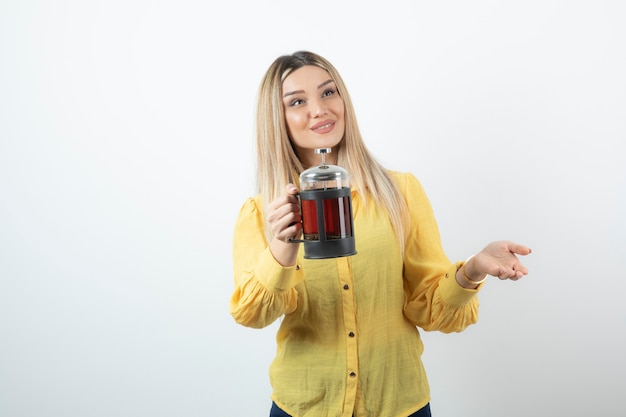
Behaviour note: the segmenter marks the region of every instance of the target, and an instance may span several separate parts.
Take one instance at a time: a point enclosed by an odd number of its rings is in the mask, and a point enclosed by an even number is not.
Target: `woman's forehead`
[[[322,87],[328,81],[333,81],[331,75],[325,69],[312,65],[306,65],[291,72],[283,81],[282,85],[284,91],[295,89],[297,90],[304,89],[317,89]]]

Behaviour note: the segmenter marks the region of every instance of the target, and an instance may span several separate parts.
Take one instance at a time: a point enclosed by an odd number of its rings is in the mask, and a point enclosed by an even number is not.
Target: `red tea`
[[[324,223],[325,240],[332,240],[341,239],[352,236],[352,230],[350,204],[349,197],[343,197],[322,200]],[[303,226],[304,240],[320,240],[320,232],[318,229],[317,211],[316,200],[303,200],[301,202],[302,206]]]

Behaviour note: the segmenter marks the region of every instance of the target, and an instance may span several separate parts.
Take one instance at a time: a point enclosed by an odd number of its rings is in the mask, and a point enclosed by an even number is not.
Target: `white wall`
[[[436,211],[446,249],[453,260],[463,259],[493,239],[508,238],[530,245],[535,251],[526,261],[532,273],[519,283],[490,281],[482,293],[480,323],[457,335],[424,334],[434,416],[623,416],[623,388],[626,381],[624,279],[626,252],[626,179],[622,147],[626,136],[626,35],[623,1],[388,1],[383,3],[325,1],[304,3],[289,1],[69,1],[0,1],[0,415],[8,417],[163,416],[266,416],[269,408],[268,364],[273,355],[275,326],[257,331],[237,326],[227,312],[232,285],[231,244],[233,221],[242,202],[253,191],[253,104],[261,74],[277,55],[305,48],[320,53],[335,63],[348,83],[369,148],[390,168],[411,171],[421,179]]]

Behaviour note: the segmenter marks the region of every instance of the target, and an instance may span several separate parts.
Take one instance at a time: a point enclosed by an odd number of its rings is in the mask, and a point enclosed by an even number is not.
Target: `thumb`
[[[515,254],[522,255],[528,255],[532,253],[532,249],[526,246],[513,242],[509,242],[509,251]]]
[[[288,183],[286,187],[287,194],[296,194],[298,193],[298,189],[296,185],[292,183]]]

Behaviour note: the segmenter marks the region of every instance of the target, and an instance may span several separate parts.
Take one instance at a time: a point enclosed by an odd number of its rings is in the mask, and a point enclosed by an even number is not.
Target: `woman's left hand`
[[[532,251],[530,248],[510,241],[496,241],[489,244],[481,251],[472,257],[467,266],[468,274],[475,276],[491,275],[502,280],[517,280],[528,274],[528,269],[521,263],[516,255],[529,255]]]

